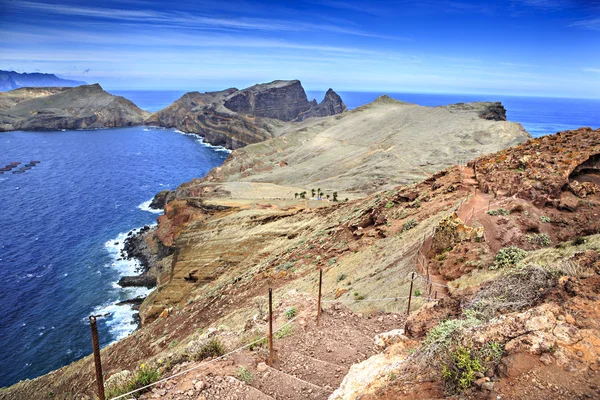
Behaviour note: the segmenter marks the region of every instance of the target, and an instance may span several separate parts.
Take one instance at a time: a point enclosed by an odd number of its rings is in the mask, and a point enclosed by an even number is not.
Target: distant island
[[[62,79],[53,74],[45,73],[20,73],[13,71],[8,71],[0,70],[0,91],[8,91],[24,87],[51,87],[55,86],[66,87],[71,87],[85,85],[87,82]]]

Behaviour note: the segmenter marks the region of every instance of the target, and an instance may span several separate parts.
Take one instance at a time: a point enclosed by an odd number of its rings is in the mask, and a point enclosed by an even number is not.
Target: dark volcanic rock
[[[170,190],[166,189],[156,194],[151,203],[149,207],[153,209],[161,210],[164,209],[168,197],[171,192]]]
[[[334,115],[345,111],[346,107],[336,93],[332,90],[328,91],[323,103],[309,102],[300,82],[295,80],[292,81],[275,81],[270,83],[257,85],[241,90],[232,88],[217,92],[209,92],[205,93],[193,92],[188,93],[168,107],[155,113],[146,120],[146,124],[171,128],[176,128],[189,133],[196,133],[202,135],[208,143],[234,149],[275,137],[278,129],[284,122],[301,120],[311,117]]]
[[[73,129],[87,129],[141,125],[149,113],[140,109],[132,102],[122,97],[112,95],[104,91],[98,84],[68,88],[25,88],[0,94],[0,131],[23,130],[50,130]]]
[[[488,103],[487,107],[482,110],[479,114],[480,118],[497,121],[506,121],[507,119],[506,114],[506,110],[503,105],[499,102],[495,102],[493,103]]]
[[[235,92],[226,98],[224,104],[227,108],[238,113],[242,113],[249,114],[260,117],[274,118],[284,121],[290,121],[295,119],[300,114],[310,109],[311,105],[308,100],[305,92],[299,81],[295,80],[290,82],[286,81],[276,81],[266,84],[259,84],[246,89]]]
[[[138,276],[125,276],[120,279],[117,283],[122,287],[144,287],[151,288],[156,286],[157,282],[157,278],[153,276],[145,275]]]
[[[145,296],[141,296],[135,298],[124,300],[117,303],[117,305],[130,305],[133,310],[139,310],[141,304],[142,304],[146,297]]]
[[[316,101],[313,100],[311,108],[307,111],[299,115],[296,119],[297,121],[301,121],[307,118],[314,117],[321,117],[340,114],[341,113],[347,111],[347,108],[338,94],[330,88],[326,93],[324,100],[320,104],[316,104]]]

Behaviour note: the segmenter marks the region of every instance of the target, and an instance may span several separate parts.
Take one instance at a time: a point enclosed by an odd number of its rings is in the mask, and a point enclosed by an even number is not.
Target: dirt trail
[[[267,366],[265,362],[267,354],[266,346],[251,351],[247,350],[242,351],[159,385],[150,392],[143,395],[140,399],[150,399],[157,398],[171,400],[196,399],[208,400],[217,399],[261,400],[276,399],[326,399],[338,387],[352,364],[364,360],[379,351],[372,344],[376,334],[403,327],[406,316],[395,314],[375,314],[369,317],[363,317],[338,304],[333,304],[330,309],[325,309],[322,315],[321,324],[317,327],[313,315],[303,316],[294,321],[292,331],[286,336],[274,341],[276,357],[273,367]],[[188,363],[178,366],[182,370],[194,367],[198,363]]]

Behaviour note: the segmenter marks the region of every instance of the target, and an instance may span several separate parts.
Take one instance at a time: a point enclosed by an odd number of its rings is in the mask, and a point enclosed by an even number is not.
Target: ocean
[[[228,154],[224,149],[208,146],[193,135],[186,135],[172,129],[126,128],[86,131],[0,133],[0,164],[41,160],[40,164],[23,174],[0,174],[0,272],[2,276],[0,283],[0,387],[12,384],[22,379],[32,378],[67,364],[91,353],[88,314],[111,312],[110,317],[99,319],[100,339],[103,346],[127,335],[135,329],[132,318],[133,312],[129,307],[114,305],[118,301],[146,294],[146,289],[121,289],[116,283],[120,276],[135,272],[138,263],[118,260],[118,253],[129,230],[156,222],[157,214],[148,209],[149,200],[160,190],[171,189],[195,177],[201,177],[224,161]],[[566,99],[481,95],[387,93],[392,97],[417,104],[432,106],[474,101],[502,101],[508,111],[508,120],[520,122],[534,137],[584,126],[600,127],[600,100]],[[155,111],[168,105],[183,95],[183,91],[114,91],[109,92],[127,97],[143,109]],[[381,93],[339,92],[350,110],[373,100]],[[308,92],[309,97],[321,101],[325,92]]]

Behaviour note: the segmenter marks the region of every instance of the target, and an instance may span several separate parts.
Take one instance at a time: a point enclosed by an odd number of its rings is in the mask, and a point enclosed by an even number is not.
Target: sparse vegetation
[[[210,357],[217,357],[223,355],[225,351],[224,347],[218,338],[212,338],[204,344],[197,353],[193,355],[193,360],[198,361],[203,360]]]
[[[464,318],[447,320],[441,322],[429,331],[425,340],[424,345],[435,352],[442,351],[450,346],[457,333],[463,329],[479,325],[484,321],[479,318],[477,313],[469,310],[464,313]]]
[[[572,244],[575,246],[579,246],[584,244],[586,243],[586,239],[583,237],[577,237],[577,238],[573,240]]]
[[[347,277],[347,275],[343,273],[341,274],[339,274],[336,280],[338,282],[339,282],[346,279]]]
[[[289,320],[295,317],[297,313],[296,309],[295,307],[291,307],[287,309],[284,314],[285,314],[286,318]]]
[[[550,223],[552,222],[550,217],[546,216],[540,216],[540,220],[544,223]]]
[[[535,306],[545,293],[545,289],[555,286],[556,282],[556,275],[539,266],[528,265],[521,268],[516,268],[494,280],[486,287],[477,293],[467,308],[476,311],[487,319],[495,317],[499,313],[505,313],[519,311]]]
[[[159,380],[160,378],[160,374],[157,368],[143,364],[142,364],[134,376],[123,385],[107,390],[106,394],[106,398],[114,398],[134,390],[141,388]],[[147,390],[142,390],[131,395],[133,397],[137,398],[144,393],[151,389],[145,389]]]
[[[421,296],[421,291],[418,289],[417,288],[414,292],[414,296],[417,297]]]
[[[243,366],[242,366],[237,369],[236,373],[236,377],[242,381],[248,384],[252,381],[253,377],[252,373],[249,371],[247,367]]]
[[[333,199],[331,199],[335,202],[339,201],[338,200],[338,192],[336,191],[334,191],[332,197],[333,195]]]
[[[484,371],[484,368],[480,359],[472,353],[470,349],[460,346],[455,351],[450,354],[448,362],[442,367],[442,376],[450,392],[458,392],[460,393],[471,387],[475,380],[475,374]]]
[[[527,239],[530,243],[538,245],[543,247],[547,246],[551,244],[551,240],[548,234],[544,233],[539,233],[535,234],[530,234],[526,236]]]
[[[386,209],[390,209],[390,208],[394,207],[395,203],[390,201],[391,202],[388,202],[385,206]]]
[[[288,261],[288,262],[283,263],[277,266],[276,269],[276,270],[283,271],[281,270],[285,271],[291,269],[293,266],[294,265],[293,262]]]
[[[492,216],[496,216],[501,215],[506,216],[510,215],[510,211],[503,208],[498,208],[500,209],[496,209],[487,211],[487,215],[488,214]]]
[[[500,250],[496,255],[494,259],[494,264],[488,268],[492,269],[496,269],[512,267],[516,265],[527,256],[527,252],[519,247],[514,246],[510,246]]]
[[[403,232],[407,231],[411,229],[412,229],[418,225],[417,221],[414,219],[410,219],[404,223],[402,229]]]
[[[277,339],[281,339],[286,337],[292,335],[293,331],[293,326],[290,324],[284,326],[283,327],[275,332],[275,336]]]
[[[178,340],[176,339],[170,342],[168,347],[170,348],[168,349],[171,349],[177,346],[178,342]]]

